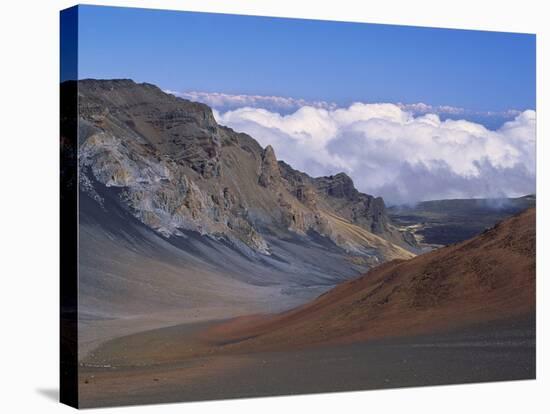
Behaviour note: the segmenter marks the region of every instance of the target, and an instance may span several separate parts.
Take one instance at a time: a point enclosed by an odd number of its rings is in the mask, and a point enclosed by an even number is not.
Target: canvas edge
[[[78,91],[77,87],[78,71],[78,5],[73,7],[60,11],[60,166],[60,395],[60,402],[75,408],[79,407],[78,388],[78,202],[78,163],[77,159],[78,143]],[[61,88],[61,83],[71,83],[75,86]]]

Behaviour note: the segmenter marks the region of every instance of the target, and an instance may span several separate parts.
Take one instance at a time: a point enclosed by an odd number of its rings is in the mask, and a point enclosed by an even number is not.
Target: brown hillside
[[[477,237],[462,243],[449,246],[409,260],[397,260],[381,265],[360,278],[344,283],[308,304],[291,311],[272,317],[256,317],[240,318],[212,329],[205,335],[205,339],[226,349],[273,349],[317,343],[348,342],[394,336],[401,336],[447,330],[482,322],[519,317],[535,312],[535,252],[536,242],[535,209],[533,208],[502,222]]]

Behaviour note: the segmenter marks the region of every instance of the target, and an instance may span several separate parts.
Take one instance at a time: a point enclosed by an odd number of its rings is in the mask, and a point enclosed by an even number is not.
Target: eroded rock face
[[[309,207],[316,210],[318,196],[314,189],[310,186],[304,185],[298,185],[295,190],[294,193],[296,197],[300,202]]]
[[[145,140],[147,144],[161,155],[168,156],[175,161],[181,161],[206,178],[219,176],[220,132],[210,108],[203,104],[190,102],[165,93],[155,86],[148,84],[137,84],[130,80],[100,80],[102,81],[90,80],[81,81],[79,89],[79,110],[82,117],[100,128],[105,122],[117,120],[110,127],[114,129],[131,131]]]
[[[144,224],[167,237],[179,236],[182,230],[191,230],[210,237],[227,239],[240,248],[270,255],[270,247],[261,233],[280,234],[291,232],[304,235],[310,231],[326,236],[347,250],[376,255],[377,260],[384,260],[384,249],[393,251],[392,243],[407,245],[406,239],[395,230],[387,216],[383,200],[359,192],[349,177],[342,173],[330,177],[312,178],[278,160],[272,146],[262,148],[253,138],[217,124],[209,107],[174,97],[149,84],[137,84],[128,80],[105,81],[85,80],[79,82],[80,128],[79,146],[80,186],[101,205],[98,186],[114,189],[121,204]],[[377,247],[369,245],[364,237],[359,241],[350,239],[352,233],[346,227],[348,222],[366,231],[391,241]]]
[[[261,169],[259,178],[258,183],[264,187],[275,186],[280,183],[281,177],[279,167],[273,148],[269,144],[264,150],[262,154],[262,158]]]
[[[355,201],[358,197],[359,193],[355,188],[352,180],[346,173],[340,173],[335,176],[321,177],[315,179],[315,184],[319,192],[329,197],[344,199],[351,201]]]

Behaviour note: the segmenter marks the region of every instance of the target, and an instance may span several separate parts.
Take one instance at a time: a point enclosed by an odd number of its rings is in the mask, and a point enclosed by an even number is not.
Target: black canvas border
[[[60,402],[78,409],[78,218],[78,89],[78,6],[60,11]]]

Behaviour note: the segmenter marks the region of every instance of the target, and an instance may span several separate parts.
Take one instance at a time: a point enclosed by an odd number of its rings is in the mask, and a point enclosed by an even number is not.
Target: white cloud
[[[497,130],[490,130],[480,124],[463,120],[441,119],[439,115],[427,112],[418,116],[418,110],[406,110],[402,105],[354,103],[347,108],[325,108],[305,106],[287,115],[261,108],[244,107],[222,113],[216,111],[215,115],[220,123],[251,135],[263,145],[272,144],[278,157],[294,167],[315,176],[333,174],[343,170],[352,177],[360,190],[371,194],[382,195],[389,203],[412,202],[428,199],[463,197],[517,196],[535,191],[535,112],[530,110],[519,113],[513,120],[505,123]]]
[[[408,103],[410,104],[399,103],[396,105],[400,108],[405,111],[409,111],[415,114],[426,114],[431,113],[451,115],[462,115],[468,112],[464,108],[446,105],[434,106],[424,103],[421,102],[417,103]]]
[[[260,108],[283,114],[289,114],[305,106],[322,109],[331,110],[339,109],[339,105],[334,102],[319,100],[310,100],[289,97],[242,94],[229,94],[216,92],[190,91],[181,92],[166,90],[166,92],[182,98],[203,103],[220,112],[224,112],[245,107]],[[481,123],[492,128],[499,126],[504,122],[512,119],[522,112],[518,110],[512,109],[501,111],[476,111],[449,105],[432,105],[421,102],[415,103],[400,103],[394,104],[399,108],[416,116],[430,114],[440,115],[444,119],[455,119],[462,118]]]
[[[190,100],[204,103],[215,109],[223,111],[245,107],[252,107],[268,109],[279,112],[289,112],[294,111],[304,106],[310,106],[315,108],[334,109],[338,106],[334,103],[320,100],[316,101],[310,101],[303,99],[288,97],[239,94],[229,94],[214,92],[205,92],[195,91],[179,92],[167,90],[167,92],[179,97]]]

